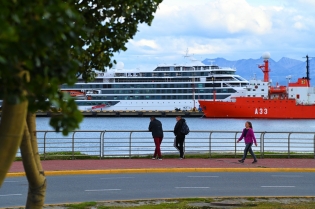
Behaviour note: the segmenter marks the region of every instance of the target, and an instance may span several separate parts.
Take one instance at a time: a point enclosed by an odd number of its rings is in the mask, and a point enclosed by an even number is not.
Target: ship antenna
[[[306,79],[309,80],[310,80],[309,71],[309,57],[310,56],[306,55]]]
[[[184,56],[185,58],[190,57],[189,54],[188,48],[187,47],[186,52]]]
[[[306,79],[308,83],[308,86],[310,86],[309,80],[310,82],[310,77],[309,62],[309,58],[313,58],[314,57],[309,57],[307,54],[306,57],[302,57],[305,58],[306,58]]]

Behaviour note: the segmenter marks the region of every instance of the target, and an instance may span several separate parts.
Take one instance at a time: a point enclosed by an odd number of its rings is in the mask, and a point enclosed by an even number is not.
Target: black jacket
[[[149,125],[149,129],[148,127],[149,131],[153,132],[152,133],[152,136],[155,137],[162,137],[163,139],[163,131],[162,124],[159,120],[155,119],[151,121]]]
[[[181,137],[185,137],[185,136],[182,132],[181,134],[181,130],[183,123],[184,121],[185,123],[185,119],[182,118],[181,120],[180,118],[179,122],[178,120],[174,128],[174,135],[177,136]]]

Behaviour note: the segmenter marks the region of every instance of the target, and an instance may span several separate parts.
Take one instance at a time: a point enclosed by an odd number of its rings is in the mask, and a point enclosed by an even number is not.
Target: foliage
[[[85,26],[88,30],[88,32],[82,36],[83,43],[86,48],[84,55],[78,57],[83,67],[80,68],[80,73],[84,79],[88,81],[93,80],[93,76],[92,69],[104,70],[105,67],[112,67],[113,63],[111,59],[115,52],[122,50],[124,51],[128,49],[124,46],[136,33],[139,24],[144,23],[150,25],[153,19],[153,14],[162,0],[103,0],[91,5],[91,1],[82,1],[76,5],[77,10],[82,13],[85,21]]]
[[[122,0],[74,1],[52,0],[43,1],[35,0],[14,1],[0,0],[0,98],[11,104],[17,104],[26,99],[29,101],[28,111],[32,112],[51,109],[60,110],[62,114],[53,115],[50,122],[56,131],[61,131],[65,134],[77,127],[83,116],[78,110],[73,99],[59,91],[59,86],[63,84],[72,85],[77,81],[77,77],[81,75],[85,81],[91,81],[94,77],[93,69],[105,70],[105,67],[111,67],[113,54],[121,50],[126,50],[125,43],[134,36],[137,31],[138,24],[143,23],[150,24],[153,18],[153,14],[162,0]],[[24,90],[27,94],[23,95]]]
[[[82,54],[83,50],[78,47],[73,51],[68,50],[73,46],[79,45],[80,41],[79,37],[82,31],[84,21],[79,12],[74,9],[70,4],[66,3],[62,0],[49,0],[44,2],[38,0],[12,1],[0,0],[0,28],[1,26],[0,35],[0,96],[10,104],[17,104],[26,99],[29,101],[29,111],[32,112],[39,109],[46,110],[53,106],[63,109],[63,115],[52,119],[52,124],[58,131],[62,129],[66,132],[70,129],[75,128],[82,117],[73,100],[67,98],[58,90],[60,84],[65,83],[73,84],[76,80],[75,75],[80,63],[76,60],[71,58],[71,53]],[[24,97],[23,91],[28,92]]]

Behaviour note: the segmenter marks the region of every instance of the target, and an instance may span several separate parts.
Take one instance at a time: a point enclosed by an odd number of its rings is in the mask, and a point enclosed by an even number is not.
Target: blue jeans
[[[254,159],[256,161],[257,161],[256,157],[254,153],[254,151],[253,153],[251,146],[252,148],[253,143],[246,143],[245,149],[244,150],[244,154],[242,160],[244,161],[246,158],[248,151]]]

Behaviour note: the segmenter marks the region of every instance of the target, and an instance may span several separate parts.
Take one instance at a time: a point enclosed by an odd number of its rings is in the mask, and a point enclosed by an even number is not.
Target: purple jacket
[[[244,133],[246,128],[244,128],[242,134],[238,140],[240,141],[244,138],[245,138],[245,142],[246,144],[250,143],[254,143],[252,142],[256,143],[256,139],[253,131],[250,127],[248,130],[246,136],[244,136]]]

